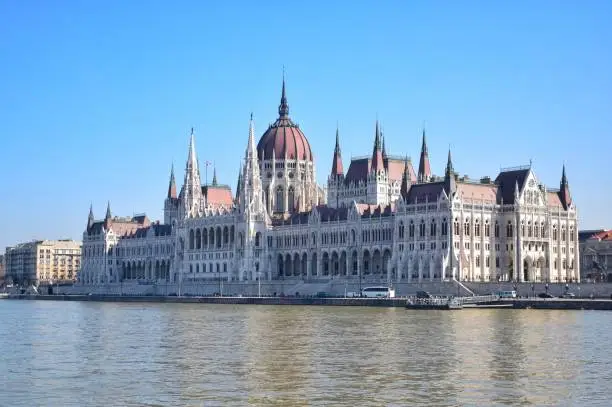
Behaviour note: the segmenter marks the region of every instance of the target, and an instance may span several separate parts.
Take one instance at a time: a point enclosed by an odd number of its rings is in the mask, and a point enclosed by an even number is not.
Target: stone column
[[[423,262],[422,257],[420,260],[419,258],[418,271],[418,282],[421,283],[422,283],[423,277]]]

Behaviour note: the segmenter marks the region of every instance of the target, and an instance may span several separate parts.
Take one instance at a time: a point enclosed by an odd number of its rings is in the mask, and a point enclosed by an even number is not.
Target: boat
[[[462,309],[462,303],[458,299],[454,298],[417,298],[415,299],[409,299],[404,307],[407,309],[413,309],[436,310],[457,310]]]

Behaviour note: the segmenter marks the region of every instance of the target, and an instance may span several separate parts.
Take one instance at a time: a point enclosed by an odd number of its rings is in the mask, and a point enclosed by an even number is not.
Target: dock
[[[417,297],[385,298],[312,297],[248,296],[209,296],[205,297],[189,296],[130,296],[108,295],[48,295],[4,294],[0,293],[0,299],[17,300],[74,301],[115,302],[144,303],[230,304],[239,305],[297,305],[393,307],[415,309],[450,309],[450,306],[430,307],[407,307],[409,301],[414,301]],[[612,299],[598,299],[576,298],[571,299],[559,298],[546,299],[536,298],[500,298],[496,296],[469,296],[467,297],[453,297],[453,300],[460,304],[460,307],[453,306],[452,310],[459,309],[489,309],[493,308],[514,309],[535,309],[578,310],[605,310],[612,311]],[[439,296],[437,302],[441,305],[450,301],[448,297]]]

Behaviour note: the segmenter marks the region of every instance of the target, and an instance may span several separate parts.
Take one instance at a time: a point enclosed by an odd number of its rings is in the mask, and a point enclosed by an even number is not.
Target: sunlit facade
[[[342,161],[340,135],[336,132],[332,168],[324,188],[316,184],[315,158],[309,142],[300,127],[290,119],[284,81],[278,117],[256,143],[254,124],[251,116],[247,145],[235,192],[228,186],[218,184],[215,173],[211,185],[202,185],[195,146],[195,137],[192,131],[182,188],[178,194],[173,169],[164,206],[164,223],[152,223],[145,215],[128,218],[112,217],[109,206],[104,220],[96,221],[91,211],[83,238],[83,268],[79,279],[82,284],[96,284],[135,280],[146,282],[197,282],[221,279],[228,281],[255,281],[259,279],[293,281],[359,280],[386,283],[460,280],[467,281],[567,282],[579,280],[577,209],[572,200],[564,167],[559,189],[546,188],[538,179],[531,166],[504,169],[496,177],[471,180],[456,174],[450,152],[442,176],[436,176],[431,170],[425,132],[422,136],[418,170],[414,170],[411,159],[387,154],[384,136],[376,122],[372,154],[352,159],[345,173]]]

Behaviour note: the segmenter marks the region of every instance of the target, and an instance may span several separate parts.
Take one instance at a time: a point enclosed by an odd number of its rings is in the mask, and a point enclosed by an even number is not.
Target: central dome
[[[259,160],[271,160],[274,154],[274,159],[281,160],[287,159],[298,160],[313,161],[313,157],[309,142],[304,134],[300,129],[298,125],[293,123],[289,116],[289,105],[288,107],[285,91],[285,83],[283,79],[281,102],[279,106],[279,118],[268,128],[259,141],[257,146],[258,156]]]

